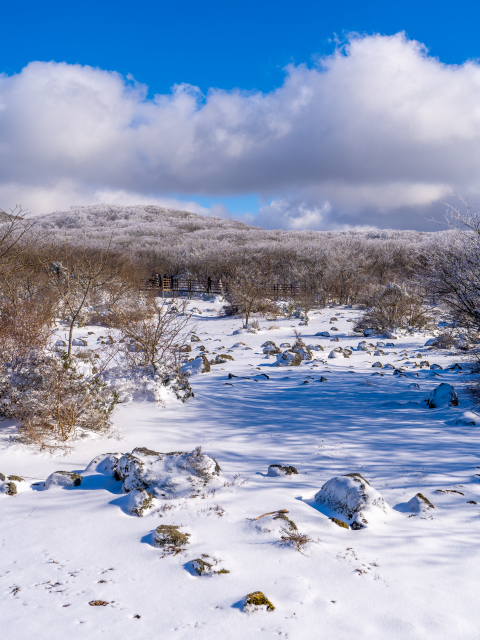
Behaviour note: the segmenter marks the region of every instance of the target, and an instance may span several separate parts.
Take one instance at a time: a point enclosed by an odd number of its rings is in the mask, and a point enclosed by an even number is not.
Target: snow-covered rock
[[[384,334],[383,334],[386,339],[397,339],[397,335],[389,331],[385,331]]]
[[[75,346],[79,346],[83,347],[88,346],[88,344],[86,340],[80,339],[73,339],[72,341],[72,345]]]
[[[371,328],[368,328],[363,331],[363,335],[366,337],[374,336],[377,332],[375,329]]]
[[[295,346],[292,348],[292,352],[293,351],[299,355],[302,360],[311,360],[313,357],[313,355],[309,348],[305,345],[301,345],[297,346],[293,345]]]
[[[281,349],[291,349],[291,344],[287,342],[283,343],[281,343],[280,346]]]
[[[360,351],[367,351],[369,350],[369,346],[367,342],[365,341],[360,341],[357,346],[357,350]]]
[[[73,472],[63,471],[58,471],[51,474],[46,480],[44,485],[45,489],[49,489],[53,487],[69,487],[80,486],[82,480],[82,476],[78,474]]]
[[[285,466],[278,464],[273,464],[268,467],[267,475],[270,477],[275,477],[295,474],[299,474],[295,466]]]
[[[376,362],[372,364],[372,368],[383,368],[383,367],[382,363],[378,361],[379,362]]]
[[[122,453],[105,453],[97,456],[89,463],[85,470],[85,473],[92,473],[94,472],[107,475],[114,477],[117,465],[119,460],[123,455]]]
[[[451,419],[445,423],[451,426],[472,426],[480,424],[480,416],[472,411],[464,411],[461,416]]]
[[[123,489],[127,492],[137,489],[147,490],[157,498],[170,497],[190,497],[194,494],[200,494],[208,483],[212,488],[220,485],[219,479],[220,467],[214,458],[202,452],[201,447],[198,447],[191,452],[182,452],[162,453],[143,448],[137,448],[121,457],[116,468],[116,476],[123,481]]]
[[[453,386],[447,383],[442,383],[433,390],[425,401],[430,409],[438,408],[443,408],[449,406],[458,406],[460,403],[458,399],[458,396]]]
[[[373,521],[391,512],[390,508],[380,493],[376,490],[358,473],[354,473],[335,477],[324,484],[314,497],[315,502],[324,506],[334,513],[339,515],[341,520],[345,521],[354,529],[362,529]]]
[[[275,607],[261,591],[257,591],[247,595],[244,602],[243,608],[244,612],[251,614],[258,611],[274,611]]]
[[[423,494],[419,493],[410,500],[405,504],[403,511],[409,511],[415,513],[422,513],[430,510],[434,508],[434,506]]]
[[[188,377],[192,376],[197,374],[210,372],[210,363],[205,355],[202,353],[189,362],[182,365],[180,369],[182,374]]]
[[[159,507],[159,500],[151,493],[143,489],[135,489],[128,493],[128,504],[127,508],[128,512],[135,516],[142,517],[147,515]]]
[[[337,348],[333,350],[329,353],[328,358],[332,359],[337,358],[344,358],[344,355],[343,350]]]
[[[324,337],[330,337],[330,333],[327,331],[316,332],[315,336]]]
[[[262,345],[264,354],[273,355],[280,353],[281,351],[276,345],[273,341],[268,341]]]
[[[277,354],[277,366],[299,366],[302,361],[300,354],[295,352],[291,350],[286,350],[280,354]]]
[[[432,370],[441,370],[443,369],[440,365],[436,364],[433,364],[428,367]]]

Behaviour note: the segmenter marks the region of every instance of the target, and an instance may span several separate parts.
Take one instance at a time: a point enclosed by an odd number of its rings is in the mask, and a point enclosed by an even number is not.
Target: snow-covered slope
[[[463,391],[465,368],[460,356],[423,347],[430,335],[419,334],[392,340],[368,337],[367,350],[357,349],[360,338],[349,335],[355,311],[336,307],[313,315],[308,328],[292,320],[260,321],[262,332],[232,335],[240,320],[217,317],[221,302],[191,302],[204,312],[195,318],[201,343],[191,343],[195,356],[197,344],[205,345],[210,359],[225,351],[235,358],[189,378],[196,397],[185,405],[168,396],[164,407],[141,399],[118,405],[115,438],[83,438],[67,457],[40,455],[9,440],[14,430],[6,421],[0,425],[0,473],[24,477],[15,495],[0,494],[0,622],[2,638],[16,640],[124,638],[201,639],[316,638],[472,640],[478,636],[478,594],[480,527],[480,419]],[[168,466],[156,452],[175,455],[175,477],[192,475],[187,458],[199,446],[222,468],[213,482],[194,482],[195,491],[182,480],[182,495],[155,495],[155,504],[137,517],[131,510],[131,493],[123,493],[124,481],[115,472],[118,458],[140,447],[139,459],[147,464],[153,451],[154,473],[168,473]],[[314,498],[325,484],[348,473],[358,473],[385,502],[385,510],[364,529],[347,529],[329,518],[342,515]],[[262,353],[265,341],[294,344],[294,329],[299,328],[307,345],[324,347],[298,366],[276,367],[276,356]],[[285,509],[285,517],[312,540],[298,552],[292,544],[280,545],[281,529],[291,525],[274,514]],[[454,386],[461,405],[429,408],[425,400],[443,382]],[[80,485],[42,487],[48,475],[61,470],[80,473]],[[262,606],[244,611],[246,595],[261,591],[275,609]],[[177,547],[158,546],[159,528],[179,532]],[[338,317],[338,343],[314,334],[329,329],[331,315]],[[271,463],[296,467],[298,474],[268,475]],[[353,348],[350,357],[327,359],[329,351],[338,346]],[[78,331],[94,346],[101,329],[90,327]],[[145,495],[153,486],[148,466],[137,477],[146,479]],[[379,347],[386,355],[373,355],[378,341],[396,345]],[[414,366],[427,359],[443,369]],[[202,561],[213,568],[199,575]],[[460,361],[462,371],[447,368]],[[110,458],[93,458],[112,451]]]

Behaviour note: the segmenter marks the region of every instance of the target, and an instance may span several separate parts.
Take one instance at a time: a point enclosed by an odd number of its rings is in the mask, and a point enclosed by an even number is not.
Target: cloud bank
[[[480,192],[480,65],[472,60],[461,65],[447,65],[428,55],[424,46],[399,34],[392,36],[354,36],[331,56],[319,59],[313,69],[303,65],[287,67],[284,84],[272,93],[211,90],[204,96],[198,88],[181,83],[169,94],[147,99],[147,87],[117,73],[85,66],[51,62],[32,62],[17,75],[0,75],[0,206],[7,207],[19,201],[36,213],[92,202],[157,203],[209,214],[195,202],[192,194],[215,197],[258,193],[264,203],[254,223],[270,228],[423,227],[425,214],[454,191],[474,195]]]

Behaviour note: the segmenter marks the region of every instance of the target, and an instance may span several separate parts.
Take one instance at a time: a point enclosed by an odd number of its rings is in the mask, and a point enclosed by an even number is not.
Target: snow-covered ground
[[[337,307],[311,315],[310,326],[298,327],[298,320],[260,321],[262,332],[233,334],[241,325],[238,318],[218,318],[219,303],[193,301],[203,313],[195,317],[200,343],[192,343],[193,355],[202,343],[211,357],[223,351],[235,358],[190,379],[196,397],[185,405],[171,397],[163,407],[147,400],[119,404],[115,414],[116,438],[83,438],[67,456],[41,455],[10,440],[14,429],[5,422],[0,426],[0,473],[24,477],[15,496],[0,495],[0,628],[4,640],[204,638],[233,639],[282,638],[299,639],[473,639],[479,637],[478,576],[480,572],[480,422],[463,390],[465,372],[445,369],[462,358],[423,347],[430,335],[419,334],[394,340],[370,337],[366,343],[393,342],[395,347],[380,347],[387,355],[373,355],[376,349],[356,350],[361,338],[350,335],[356,311]],[[157,496],[143,518],[130,514],[132,495],[122,493],[122,481],[86,466],[98,455],[109,452],[127,453],[140,446],[158,452],[191,452],[199,446],[219,463],[222,472],[195,492]],[[329,479],[355,472],[369,482],[365,529],[338,527],[329,516],[354,522],[332,506],[342,490],[355,491],[355,480],[342,478],[329,485],[329,500],[314,498]],[[294,329],[300,330],[306,344],[324,346],[299,366],[276,366],[276,356],[267,357],[260,346],[268,340],[294,345]],[[285,520],[257,516],[284,508],[301,533],[313,539],[300,551],[279,542]],[[174,525],[190,536],[184,550],[174,555],[155,545],[154,530],[160,525]],[[424,401],[440,383],[454,384],[461,405],[430,409]],[[43,482],[53,472],[61,470],[82,473],[81,486],[43,488]],[[244,609],[245,595],[261,590],[276,609]],[[203,556],[206,562],[230,572],[198,576],[193,562]],[[267,475],[270,463],[297,467],[298,475]],[[76,332],[93,346],[103,330],[91,326]],[[353,347],[350,358],[327,358],[337,346]],[[371,367],[376,361],[406,370],[406,376],[394,374],[395,368]],[[422,360],[441,365],[442,369],[413,367]],[[314,335],[322,330],[339,337],[339,342]],[[418,499],[409,502],[420,492],[435,508]],[[89,606],[95,600],[106,602],[106,606]]]

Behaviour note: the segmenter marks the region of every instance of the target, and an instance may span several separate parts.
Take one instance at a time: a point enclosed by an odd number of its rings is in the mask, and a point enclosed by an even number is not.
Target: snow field
[[[69,638],[209,638],[321,638],[470,639],[478,637],[477,577],[480,567],[480,480],[477,414],[463,391],[465,368],[460,357],[423,347],[431,335],[418,334],[393,340],[395,347],[380,347],[387,355],[356,349],[362,337],[349,335],[356,312],[345,308],[326,309],[312,315],[309,327],[298,327],[298,320],[260,321],[262,332],[233,334],[240,326],[238,318],[219,318],[219,301],[190,303],[203,312],[195,317],[200,343],[191,343],[194,357],[203,343],[210,359],[223,350],[235,358],[189,378],[196,398],[185,405],[167,395],[164,406],[140,399],[120,404],[114,416],[117,439],[83,438],[66,457],[41,455],[9,440],[15,429],[5,421],[1,426],[0,472],[26,477],[15,496],[0,495],[1,526],[0,585],[0,617],[3,637],[18,640]],[[127,453],[140,446],[160,452],[191,451],[198,446],[220,463],[219,486],[203,488],[200,497],[159,498],[160,509],[140,518],[129,514],[129,494],[122,493],[122,483],[108,474],[108,465],[87,467],[96,456],[109,452]],[[347,473],[360,473],[386,501],[389,510],[360,531],[339,527],[328,518],[341,516],[313,499],[325,483]],[[313,360],[277,368],[275,356],[266,357],[261,346],[266,340],[294,344],[294,327],[300,330],[306,345],[322,345],[325,351],[313,351]],[[268,515],[254,522],[246,519],[284,508],[289,518],[313,540],[301,552],[279,544],[281,522]],[[153,544],[153,532],[160,525],[175,525],[191,536],[183,552],[171,555]],[[461,405],[429,409],[425,400],[441,382],[455,386]],[[43,488],[44,479],[57,470],[81,472],[81,486]],[[243,612],[244,596],[261,590],[275,607],[274,611]],[[216,559],[229,574],[199,576],[191,563],[205,554]],[[299,475],[267,476],[269,464],[294,465]],[[94,348],[103,329],[89,326],[76,332]],[[331,349],[354,347],[350,357],[327,359]],[[336,325],[338,342],[314,334]],[[435,506],[425,509],[416,502],[406,506],[420,492]],[[375,361],[403,368],[406,376],[395,374],[393,369],[373,368]],[[441,365],[442,370],[413,367],[420,359]],[[364,339],[370,344],[392,342],[375,336]],[[464,368],[459,372],[445,369],[458,361]],[[92,600],[106,601],[106,606],[88,606]]]

